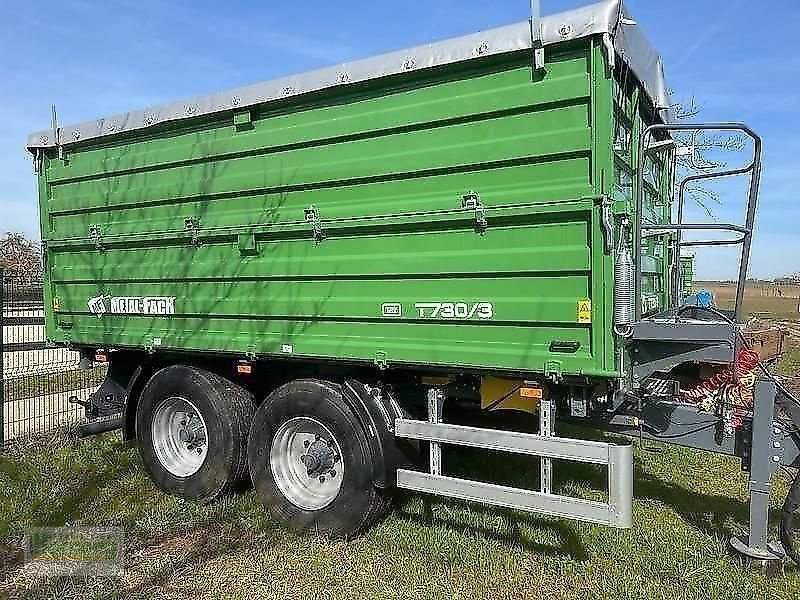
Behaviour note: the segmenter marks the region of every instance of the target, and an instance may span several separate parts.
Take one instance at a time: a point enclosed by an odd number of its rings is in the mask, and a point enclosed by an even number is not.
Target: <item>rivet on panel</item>
[[[416,59],[413,57],[408,57],[403,61],[402,68],[405,70],[411,70],[415,68],[416,66]]]

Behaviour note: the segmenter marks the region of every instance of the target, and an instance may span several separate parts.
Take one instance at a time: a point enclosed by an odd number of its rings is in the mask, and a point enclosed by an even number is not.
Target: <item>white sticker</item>
[[[154,316],[175,314],[175,297],[147,296],[139,296],[133,297],[121,296],[100,295],[89,299],[87,303],[90,312],[98,316],[105,314],[125,314]]]
[[[381,312],[384,317],[391,317],[396,318],[402,316],[402,303],[383,303],[381,307]]]
[[[162,338],[158,337],[154,337],[153,340],[152,344],[154,347],[163,345],[162,344]]]
[[[293,353],[293,345],[289,344],[283,344],[281,349],[283,353]]]

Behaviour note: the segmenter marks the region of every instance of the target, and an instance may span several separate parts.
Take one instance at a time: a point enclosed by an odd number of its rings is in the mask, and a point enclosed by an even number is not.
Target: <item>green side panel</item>
[[[694,269],[694,256],[681,256],[680,261],[681,273],[682,291],[684,295],[688,295],[692,292],[694,284],[694,277],[693,273]]]
[[[632,215],[635,211],[634,185],[639,152],[639,138],[646,127],[659,121],[644,97],[638,90],[638,83],[630,73],[618,72],[614,85],[614,131],[613,135],[614,183],[611,196],[627,207],[626,212]],[[642,270],[642,314],[649,314],[669,307],[670,255],[672,231],[643,239],[641,256]],[[645,157],[643,180],[643,201],[642,220],[644,224],[653,225],[670,223],[672,210],[671,199],[671,177],[667,150],[649,151]]]
[[[605,246],[598,199],[611,191],[612,88],[598,40],[586,39],[549,50],[547,75],[534,81],[527,52],[370,82],[356,89],[336,90],[210,119],[169,123],[159,129],[67,146],[64,159],[47,156],[41,180],[42,226],[53,309],[47,328],[50,339],[81,345],[229,352],[534,372],[556,369],[567,373],[616,374],[610,324],[613,264]],[[474,192],[486,212],[461,205]],[[558,342],[570,342],[574,352],[557,352]]]

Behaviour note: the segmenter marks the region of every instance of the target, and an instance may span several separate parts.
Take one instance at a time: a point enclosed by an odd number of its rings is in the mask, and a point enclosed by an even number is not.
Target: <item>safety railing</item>
[[[734,309],[734,317],[738,322],[742,318],[742,307],[748,270],[761,173],[762,142],[760,137],[744,123],[708,123],[704,124],[656,124],[648,127],[641,133],[635,187],[634,265],[634,295],[635,301],[634,314],[636,322],[642,319],[642,248],[643,232],[655,231],[661,234],[669,233],[673,234],[670,262],[670,296],[675,305],[679,304],[680,268],[680,250],[684,247],[741,245],[741,251]],[[676,223],[645,224],[642,218],[644,198],[643,190],[645,161],[650,141],[658,132],[701,131],[739,131],[753,141],[753,157],[745,167],[689,175],[683,178],[678,186]],[[693,182],[744,175],[750,174],[746,213],[744,225],[728,223],[683,223],[686,192],[689,184]],[[734,239],[682,240],[683,231],[724,231],[739,234]],[[674,143],[671,147],[671,160],[673,175],[676,171],[677,147]]]

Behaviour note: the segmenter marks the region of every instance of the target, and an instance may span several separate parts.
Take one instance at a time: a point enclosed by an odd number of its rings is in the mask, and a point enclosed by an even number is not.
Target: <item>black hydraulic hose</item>
[[[780,523],[780,535],[781,543],[788,557],[792,559],[796,564],[800,565],[800,551],[795,544],[795,519],[798,509],[800,509],[800,470],[799,470],[790,488],[789,492],[782,508]]]

